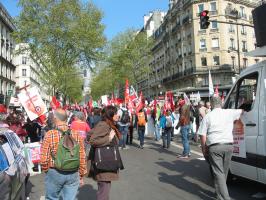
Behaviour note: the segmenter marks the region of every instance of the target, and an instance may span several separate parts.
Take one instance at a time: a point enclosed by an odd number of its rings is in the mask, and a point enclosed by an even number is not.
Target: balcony
[[[247,35],[247,32],[245,31],[241,31],[241,35]]]
[[[185,76],[193,74],[194,71],[193,68],[189,68],[189,69],[184,70],[184,74]]]
[[[248,52],[247,48],[242,48],[242,52]]]
[[[200,30],[197,32],[200,34],[206,34],[206,30],[204,29]]]
[[[235,33],[235,29],[231,29],[231,27],[228,31],[230,32],[228,33]]]
[[[236,48],[231,46],[232,47],[227,48],[229,49],[227,50],[236,51]]]
[[[171,76],[164,78],[162,82],[165,83],[169,82],[173,79],[172,78]]]
[[[242,19],[247,19],[247,14],[243,13],[241,15],[241,12],[239,17]]]
[[[211,28],[210,31],[211,33],[215,33],[219,31],[219,29],[217,28]]]
[[[184,25],[190,22],[190,18],[191,17],[187,16],[182,20],[182,24]]]
[[[212,47],[213,52],[214,51],[216,51],[220,50],[220,47]]]
[[[219,14],[218,13],[218,11],[216,10],[214,11],[209,11],[209,15],[211,16]]]
[[[200,48],[199,51],[202,52],[206,52],[207,50],[206,46],[205,48]]]

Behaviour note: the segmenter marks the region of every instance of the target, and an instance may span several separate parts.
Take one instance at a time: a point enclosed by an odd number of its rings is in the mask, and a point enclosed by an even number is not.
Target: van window
[[[227,105],[224,107],[230,109],[235,109],[236,108],[236,104],[237,90],[237,86],[235,86],[235,87],[231,93],[229,97]]]
[[[256,97],[257,89],[258,78],[258,74],[257,72],[246,76],[239,80],[235,86],[234,90],[231,93],[225,106],[225,108],[233,109],[240,108],[238,109],[243,109],[248,112],[249,111],[251,111],[254,105]]]
[[[248,111],[252,110],[253,107],[255,102],[257,90],[258,77],[258,73],[254,73],[243,78],[240,83],[239,86],[237,102],[237,108],[240,108],[246,110],[244,111]]]

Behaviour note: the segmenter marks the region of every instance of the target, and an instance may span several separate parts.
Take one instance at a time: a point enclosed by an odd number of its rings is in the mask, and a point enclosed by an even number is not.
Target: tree
[[[74,98],[79,97],[81,93],[80,81],[70,83],[80,92],[73,92],[73,90],[64,90],[65,78],[70,72],[75,74],[79,73],[78,67],[88,68],[92,69],[92,63],[102,59],[103,54],[102,50],[105,44],[106,40],[103,34],[104,26],[101,22],[103,13],[91,3],[83,3],[79,0],[20,0],[19,4],[22,10],[16,21],[17,30],[14,35],[17,40],[17,43],[28,43],[28,49],[31,53],[31,57],[47,69],[49,77],[43,77],[43,80],[48,84],[52,86],[54,91],[60,92],[64,94],[64,96],[70,96]],[[74,80],[77,76],[72,76],[70,80]]]
[[[111,40],[108,44],[105,49],[106,54],[106,58],[105,63],[102,63],[99,71],[95,73],[92,80],[91,85],[92,94],[98,96],[108,93],[112,92],[120,86],[124,87],[125,80],[128,79],[131,84],[136,84],[141,77],[149,72],[149,68],[148,64],[150,59],[151,53],[151,48],[153,44],[153,38],[147,38],[146,32],[138,32],[132,29],[128,30],[119,34]],[[108,85],[106,82],[108,77]]]

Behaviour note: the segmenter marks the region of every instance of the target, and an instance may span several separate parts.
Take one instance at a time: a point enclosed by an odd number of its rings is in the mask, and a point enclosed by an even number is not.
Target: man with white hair
[[[211,97],[211,107],[214,109],[206,115],[203,119],[198,131],[198,135],[200,135],[201,139],[202,151],[206,159],[210,165],[214,181],[215,188],[217,197],[218,200],[230,200],[230,198],[227,187],[226,182],[233,150],[233,133],[232,135],[234,121],[239,119],[244,110],[238,109],[222,109],[222,101],[220,97]]]

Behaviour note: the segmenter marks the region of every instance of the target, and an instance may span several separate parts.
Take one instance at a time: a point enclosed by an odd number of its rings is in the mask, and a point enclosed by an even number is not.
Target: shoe
[[[188,156],[183,156],[185,155],[179,157],[177,158],[184,159],[188,159],[190,157]]]
[[[187,155],[178,155],[177,158],[186,159],[190,157]]]
[[[123,148],[126,150],[131,149],[127,146]]]

